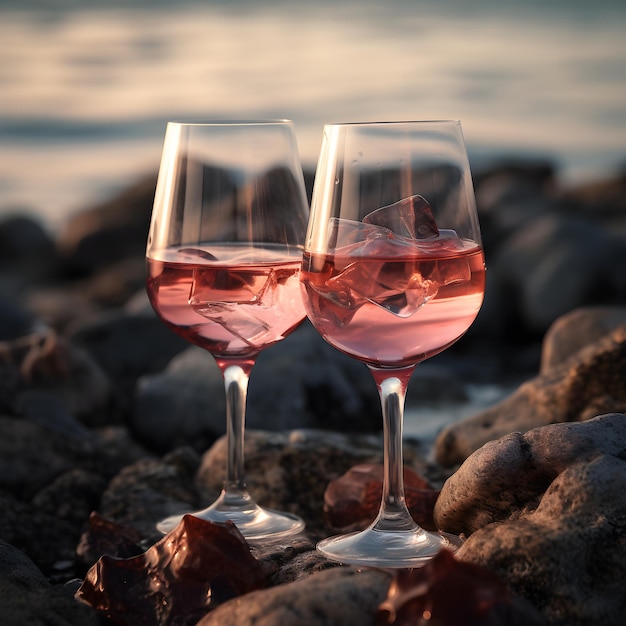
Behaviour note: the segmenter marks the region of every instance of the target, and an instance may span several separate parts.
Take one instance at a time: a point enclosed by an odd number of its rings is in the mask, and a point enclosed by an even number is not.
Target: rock
[[[512,305],[519,307],[524,324],[533,332],[541,333],[560,316],[578,307],[595,303],[601,297],[605,302],[608,292],[604,286],[612,280],[617,267],[622,267],[626,261],[626,252],[623,242],[618,242],[600,225],[592,219],[565,217],[552,213],[547,213],[530,221],[512,235],[491,261],[490,265],[494,270],[500,283],[515,285],[518,301]]]
[[[471,456],[445,484],[435,508],[435,520],[443,530],[468,536],[456,557],[487,567],[507,579],[514,591],[525,597],[545,615],[553,626],[621,625],[626,607],[626,592],[622,582],[626,576],[626,493],[626,414],[608,414],[577,424],[556,424],[535,429],[523,435],[516,433],[486,445]]]
[[[24,280],[44,279],[50,277],[57,270],[58,262],[54,240],[38,219],[27,215],[28,214],[15,214],[3,217],[0,221],[0,267],[4,273],[8,271]]]
[[[260,505],[294,513],[307,521],[307,534],[317,539],[333,532],[323,515],[324,492],[328,483],[359,463],[379,463],[382,455],[382,441],[378,435],[347,435],[328,431],[298,430],[280,433],[248,430],[245,435],[245,462],[246,480],[250,493]],[[145,459],[125,468],[111,480],[102,498],[98,512],[112,521],[138,529],[147,537],[155,537],[155,523],[168,515],[200,509],[209,505],[221,491],[226,471],[226,437],[221,437],[201,458],[190,448],[181,448],[170,453],[161,459]],[[423,475],[427,475],[428,469],[418,447],[406,442],[405,463]]]
[[[245,459],[247,482],[250,493],[262,506],[294,513],[307,521],[307,532],[326,534],[332,531],[323,516],[325,490],[331,479],[339,477],[351,467],[363,463],[380,463],[382,455],[382,440],[380,436],[366,435],[349,435],[318,430],[296,430],[284,433],[274,433],[258,431],[247,431],[245,437]],[[225,438],[221,438],[204,455],[196,479],[199,484],[216,491],[220,489],[225,477],[227,448]],[[417,469],[419,456],[408,443],[405,448],[405,463]]]
[[[566,468],[578,462],[587,463],[602,455],[618,456],[626,451],[626,420],[624,414],[607,414],[584,422],[553,424],[533,429],[526,433],[513,433],[486,444],[469,457],[457,471],[445,482],[435,508],[435,520],[441,527],[457,534],[470,534],[488,524],[506,519],[530,504],[536,504],[552,481]]]
[[[114,385],[117,398],[123,409],[130,406],[135,384],[139,377],[150,372],[159,371],[177,354],[188,346],[186,342],[167,328],[155,315],[129,314],[120,308],[100,313],[93,319],[85,320],[72,326],[65,334],[66,339],[86,351],[108,375]]]
[[[155,524],[162,519],[183,509],[190,510],[197,508],[198,495],[194,487],[194,478],[200,462],[200,457],[190,448],[180,448],[160,459],[142,459],[126,466],[110,481],[102,496],[98,511],[101,516],[115,523],[133,528],[152,541],[160,537]],[[215,498],[219,493],[212,493]]]
[[[136,437],[151,449],[163,452],[188,444],[199,452],[205,451],[214,440],[226,431],[225,389],[223,379],[213,357],[201,348],[190,346],[172,359],[162,372],[141,377],[137,383],[132,410],[129,417],[129,424]]]
[[[87,607],[78,603],[64,586],[53,586],[29,558],[7,542],[0,540],[0,606],[2,613],[2,623],[7,626],[36,625],[53,624],[57,626],[98,626],[99,622],[96,614]]]
[[[478,206],[484,245],[487,252],[496,252],[509,236],[513,234],[531,220],[549,211],[552,204],[556,188],[556,179],[553,165],[546,163],[511,163],[490,170],[484,173],[478,173],[474,176],[476,201]]]
[[[382,426],[378,396],[372,376],[365,366],[340,353],[325,343],[307,322],[290,336],[261,353],[250,377],[245,425],[251,430],[281,431],[302,428],[330,428],[345,431],[379,431]],[[188,442],[200,451],[226,431],[225,396],[223,379],[213,357],[200,348],[190,347],[173,359],[162,372],[142,377],[139,382],[130,420],[133,430],[142,441],[156,450],[163,452]],[[445,380],[450,381],[451,376],[446,373]],[[431,376],[431,387],[435,384]]]
[[[4,342],[14,340],[34,332],[38,325],[38,321],[33,313],[16,301],[12,293],[13,290],[1,289],[9,294],[0,293],[0,341]]]
[[[626,169],[624,166],[615,174],[600,180],[592,181],[570,187],[562,193],[563,201],[569,209],[581,213],[594,216],[601,221],[610,231],[626,235]]]
[[[44,426],[20,419],[0,417],[0,488],[21,497],[30,498],[38,491],[52,482],[55,478],[72,469],[74,461],[81,450],[91,450],[91,443],[73,439],[51,431]]]
[[[273,626],[277,624],[284,626],[299,626],[303,624],[310,626],[363,626],[375,624],[374,618],[378,604],[384,599],[391,578],[389,573],[378,570],[367,570],[360,572],[351,568],[340,567],[318,572],[302,580],[247,594],[218,607],[198,622],[197,626]]]
[[[33,506],[43,512],[52,515],[57,519],[66,521],[77,529],[81,529],[91,513],[98,507],[101,496],[107,486],[107,482],[104,477],[92,471],[76,468],[61,475],[35,495],[32,501]]]
[[[396,570],[386,600],[380,605],[377,624],[396,624],[400,626],[422,625],[428,623],[449,626],[545,626],[545,620],[527,601],[511,593],[505,581],[491,571],[471,563],[460,561],[447,550],[442,550],[420,568]]]
[[[597,341],[583,348],[560,365],[552,367],[549,371],[523,384],[513,394],[497,404],[467,419],[452,425],[442,431],[435,442],[435,455],[439,463],[448,466],[458,464],[485,443],[515,431],[526,431],[538,426],[559,422],[584,420],[602,413],[626,410],[626,324],[621,324]]]
[[[551,325],[544,336],[540,373],[546,374],[563,363],[583,348],[599,340],[618,326],[626,323],[626,307],[588,307],[576,309],[562,316]]]
[[[5,386],[1,402],[12,413],[46,421],[49,427],[69,428],[78,431],[80,427],[74,419],[85,418],[93,424],[106,408],[111,395],[109,379],[88,354],[52,331],[45,330],[40,332],[32,333],[7,342],[0,342],[0,358],[11,385]]]
[[[68,220],[58,238],[58,247],[67,271],[75,275],[89,274],[112,263],[133,257],[144,258],[146,244],[156,185],[156,175],[150,175],[103,204],[80,211]]]
[[[25,553],[37,566],[48,579],[53,580],[57,579],[66,580],[73,577],[74,552],[80,536],[80,531],[69,522],[58,518],[34,505],[20,501],[9,495],[0,495],[0,505],[2,512],[0,519],[0,538]]]

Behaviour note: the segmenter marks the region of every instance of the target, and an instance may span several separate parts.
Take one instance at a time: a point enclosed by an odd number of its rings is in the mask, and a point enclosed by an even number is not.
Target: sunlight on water
[[[166,120],[178,118],[289,117],[295,121],[303,163],[315,165],[323,122],[352,120],[453,118],[462,120],[470,152],[494,151],[545,154],[562,162],[564,177],[596,175],[624,159],[626,152],[626,46],[626,10],[593,14],[529,11],[511,15],[485,2],[473,11],[445,9],[455,3],[336,4],[293,3],[186,3],[158,8],[76,9],[53,13],[53,17],[27,10],[2,10],[0,25],[0,161],[0,210],[11,202],[31,205],[54,221],[157,167]]]

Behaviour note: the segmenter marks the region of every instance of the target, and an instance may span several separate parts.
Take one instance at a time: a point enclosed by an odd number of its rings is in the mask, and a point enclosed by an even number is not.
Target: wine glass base
[[[301,532],[306,525],[298,516],[288,513],[260,507],[246,494],[243,499],[237,496],[234,502],[229,502],[229,496],[223,493],[216,502],[209,507],[200,511],[186,512],[170,516],[157,523],[157,529],[165,535],[177,526],[185,515],[189,514],[206,521],[223,523],[227,521],[233,522],[244,537],[249,543],[279,541]]]
[[[443,548],[455,552],[463,542],[456,536],[441,532],[430,532],[418,527],[413,530],[400,530],[396,531],[380,530],[371,527],[363,531],[327,538],[317,544],[317,549],[328,558],[344,564],[375,567],[386,569],[405,568],[415,568],[423,566]]]

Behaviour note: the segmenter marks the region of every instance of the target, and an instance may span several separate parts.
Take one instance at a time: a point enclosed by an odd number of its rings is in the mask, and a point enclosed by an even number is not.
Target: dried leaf
[[[254,559],[244,538],[232,523],[211,523],[187,514],[178,526],[143,554],[129,559],[120,559],[104,555],[90,570],[75,596],[110,619],[115,625],[128,626],[191,626],[210,610],[230,599],[263,586],[265,576],[259,562]]]
[[[353,467],[343,475],[329,484],[324,495],[324,512],[330,524],[337,528],[355,528],[364,527],[373,521],[379,509],[382,495],[383,466],[374,464],[362,464]],[[404,467],[405,498],[408,508],[415,520],[423,527],[429,530],[435,529],[432,513],[439,491],[433,489],[428,482],[409,468]]]
[[[377,620],[377,625],[414,626],[536,626],[543,624],[542,618],[527,603],[511,594],[506,583],[490,571],[474,564],[458,561],[448,550],[442,550],[422,568],[416,569],[398,570],[390,586],[386,600],[380,605]]]
[[[77,555],[87,566],[95,563],[101,556],[106,555],[122,558],[128,558],[141,554],[144,550],[139,546],[142,539],[141,533],[132,528],[115,523],[103,517],[96,512],[91,512],[89,519],[88,529],[82,534],[77,550]]]

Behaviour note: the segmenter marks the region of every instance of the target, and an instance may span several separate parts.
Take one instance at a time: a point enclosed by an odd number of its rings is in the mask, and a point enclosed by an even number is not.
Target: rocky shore
[[[626,175],[564,191],[549,163],[507,163],[474,176],[488,267],[487,296],[477,322],[456,346],[417,369],[410,387],[408,406],[465,398],[468,384],[514,385],[515,391],[496,405],[441,431],[432,449],[419,440],[406,440],[405,465],[425,482],[411,497],[417,520],[463,536],[466,541],[453,560],[446,555],[422,571],[394,573],[337,566],[314,551],[315,542],[346,524],[327,488],[357,465],[375,468],[381,460],[380,408],[368,369],[328,347],[308,323],[262,355],[251,376],[246,443],[247,486],[261,504],[299,514],[308,524],[303,534],[287,544],[248,547],[232,528],[204,528],[188,520],[165,540],[155,529],[154,522],[171,513],[207,504],[218,494],[225,473],[224,392],[213,358],[173,335],[154,315],[145,296],[143,255],[156,177],[147,178],[105,204],[81,211],[54,237],[40,222],[21,214],[0,217],[0,606],[3,624],[87,625],[92,624],[313,624],[544,624],[556,626],[622,625],[626,601],[626,369]],[[369,496],[351,482],[348,475],[354,528],[367,524]],[[186,564],[170,563],[173,545],[204,556]],[[105,580],[105,595],[96,595],[89,583]],[[458,599],[456,614],[449,608],[451,596]]]

